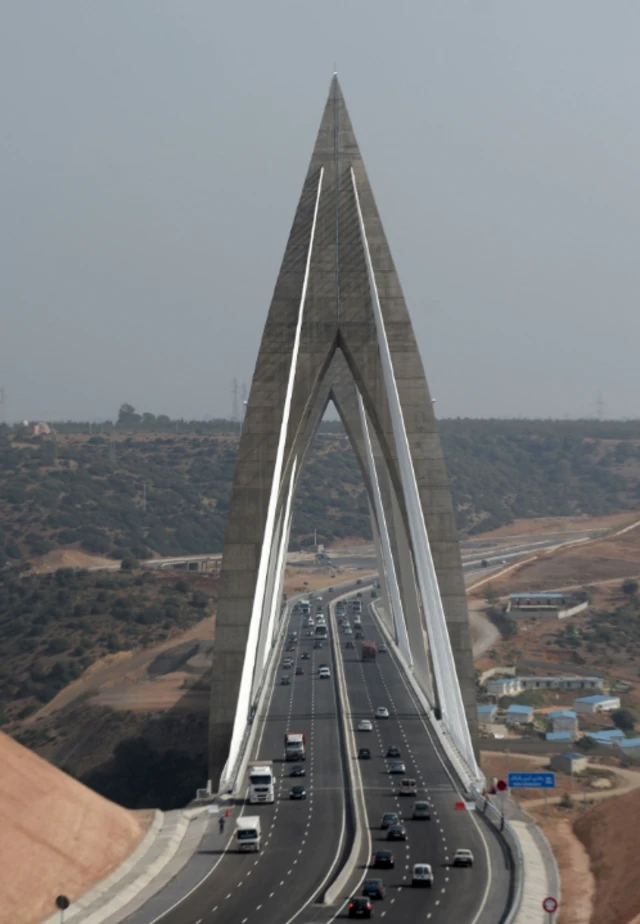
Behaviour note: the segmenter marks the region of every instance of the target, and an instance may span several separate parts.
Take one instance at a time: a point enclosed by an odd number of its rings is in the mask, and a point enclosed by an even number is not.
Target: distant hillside
[[[67,545],[116,558],[221,551],[238,441],[238,424],[224,421],[188,422],[137,414],[131,408],[118,419],[115,438],[91,431],[87,423],[54,424],[55,434],[34,436],[27,431],[0,427],[0,567]],[[640,501],[640,422],[477,420],[441,420],[440,427],[461,532],[470,534],[502,525],[516,518],[577,514],[599,515],[637,507]],[[319,541],[371,536],[367,502],[357,464],[339,424],[323,424],[303,473],[294,512],[291,547],[308,546],[316,529]]]

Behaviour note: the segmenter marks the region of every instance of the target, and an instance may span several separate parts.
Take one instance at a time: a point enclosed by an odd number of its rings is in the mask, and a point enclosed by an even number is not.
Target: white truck
[[[266,803],[274,803],[275,799],[275,783],[272,763],[267,761],[255,761],[249,763],[249,800],[250,804]]]
[[[238,851],[242,852],[251,851],[260,851],[261,847],[261,821],[259,816],[242,816],[237,819],[236,826],[236,843]]]
[[[284,737],[285,761],[302,761],[306,760],[306,737],[305,733],[285,733]]]

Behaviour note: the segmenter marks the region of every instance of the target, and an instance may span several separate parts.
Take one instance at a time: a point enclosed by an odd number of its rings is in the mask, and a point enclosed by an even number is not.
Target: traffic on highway
[[[357,585],[346,594],[334,591],[299,601],[287,611],[263,714],[258,713],[242,803],[227,819],[221,815],[219,849],[210,850],[211,868],[203,880],[161,914],[145,918],[144,908],[130,919],[131,924],[150,924],[161,919],[168,924],[294,924],[374,916],[389,922],[426,921],[466,924],[498,924],[508,903],[510,872],[496,834],[471,812],[457,812],[458,790],[432,739],[429,725],[371,609],[371,589]],[[364,795],[365,816],[357,819],[363,833],[361,850],[333,905],[323,904],[324,893],[344,867],[350,853],[353,831],[352,786]]]

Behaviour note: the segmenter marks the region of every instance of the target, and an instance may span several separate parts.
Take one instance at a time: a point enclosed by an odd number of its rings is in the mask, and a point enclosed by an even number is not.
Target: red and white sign
[[[558,907],[558,903],[556,899],[552,897],[547,897],[543,900],[542,904],[544,911],[548,913],[554,913]]]
[[[465,802],[460,801],[455,803],[455,810],[465,810]]]
[[[503,792],[507,790],[508,787],[506,782],[503,780],[499,780],[496,787],[499,792]]]

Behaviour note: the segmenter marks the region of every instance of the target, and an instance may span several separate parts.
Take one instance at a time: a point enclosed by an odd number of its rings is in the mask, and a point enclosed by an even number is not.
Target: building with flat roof
[[[500,696],[516,695],[527,690],[602,690],[604,686],[604,679],[600,677],[589,677],[581,676],[561,675],[559,676],[522,676],[502,678],[488,681],[486,689],[488,693]]]
[[[567,618],[585,610],[589,605],[583,593],[533,592],[510,593],[506,609],[506,612],[513,616],[540,617],[562,619]]]
[[[567,731],[552,731],[546,733],[545,737],[548,742],[569,742],[573,741],[573,736],[571,732]]]
[[[640,738],[634,738],[632,739],[624,738],[622,739],[615,739],[615,745],[627,756],[636,757],[640,757]]]
[[[610,746],[614,745],[620,739],[624,739],[625,737],[624,733],[619,729],[606,729],[608,730],[594,731],[589,731],[585,732],[585,737],[587,737],[599,744]]]
[[[512,725],[527,724],[531,722],[533,717],[533,707],[528,705],[511,704],[506,712],[506,721],[507,725]]]
[[[571,710],[559,710],[549,713],[547,717],[551,725],[551,732],[568,732],[573,736],[577,736],[578,728],[578,718],[576,712]]]
[[[479,704],[477,707],[478,722],[481,724],[490,724],[494,722],[497,712],[497,706],[494,704]]]
[[[585,770],[588,765],[588,757],[582,754],[571,752],[553,756],[550,761],[550,766],[552,770],[560,772],[571,773],[579,773]]]
[[[576,712],[583,714],[595,714],[599,712],[606,712],[613,711],[620,708],[620,698],[615,696],[599,695],[593,695],[575,699],[573,705]]]

